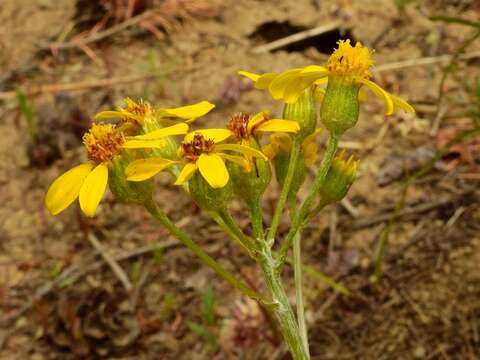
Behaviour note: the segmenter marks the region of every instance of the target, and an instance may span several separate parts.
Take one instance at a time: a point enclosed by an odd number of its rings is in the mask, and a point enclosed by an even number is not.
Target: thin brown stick
[[[265,53],[306,39],[312,37],[334,30],[340,27],[340,22],[336,21],[328,24],[319,26],[314,28],[299,32],[277,40],[271,42],[263,45],[258,46],[252,49],[252,53],[256,54]]]
[[[117,33],[137,24],[142,21],[145,20],[154,15],[154,11],[148,10],[140,14],[130,18],[119,24],[113,26],[103,31],[97,32],[89,36],[79,38],[75,38],[68,42],[55,42],[42,45],[42,49],[51,49],[52,51],[62,49],[66,49],[78,47],[80,45],[86,45],[106,38]]]
[[[458,196],[445,196],[431,202],[425,204],[421,204],[410,208],[406,208],[398,214],[398,218],[403,217],[414,214],[426,212],[445,205],[453,202],[464,195],[464,194]],[[355,221],[351,224],[351,229],[358,229],[367,227],[381,223],[387,221],[391,218],[394,213],[394,211],[382,214],[368,218]]]
[[[102,245],[95,235],[92,233],[88,233],[88,240],[96,250],[100,253],[102,257],[125,288],[127,292],[131,291],[133,287],[128,277],[125,272],[118,263],[108,252]]]
[[[455,56],[446,54],[442,55],[430,57],[426,57],[395,62],[384,64],[378,65],[371,71],[376,72],[381,72],[394,70],[401,69],[406,67],[419,66],[430,65],[440,63],[446,63],[452,59]],[[458,56],[458,60],[467,60],[475,58],[480,57],[480,51],[473,51],[475,52],[468,53]]]
[[[56,93],[68,91],[79,91],[94,88],[109,87],[117,85],[130,83],[152,79],[160,75],[156,74],[150,74],[146,75],[130,76],[86,81],[61,84],[52,84],[33,86],[25,90],[25,94],[28,96],[33,96],[45,93]],[[17,91],[7,91],[5,92],[0,92],[0,100],[7,100],[17,98]]]

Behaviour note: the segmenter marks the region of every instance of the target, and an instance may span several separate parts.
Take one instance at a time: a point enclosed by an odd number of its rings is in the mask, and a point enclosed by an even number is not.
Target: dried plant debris
[[[51,346],[56,347],[60,351],[70,352],[80,357],[102,357],[117,354],[124,351],[134,344],[140,334],[140,327],[137,319],[131,308],[129,298],[120,288],[116,289],[107,287],[94,289],[84,286],[60,292],[36,307],[35,316],[41,325],[43,337]]]
[[[435,149],[428,147],[420,147],[407,152],[405,155],[391,155],[386,158],[381,165],[380,170],[377,176],[377,181],[378,185],[383,186],[389,185],[391,183],[400,179],[404,176],[413,173],[429,163],[435,156]]]

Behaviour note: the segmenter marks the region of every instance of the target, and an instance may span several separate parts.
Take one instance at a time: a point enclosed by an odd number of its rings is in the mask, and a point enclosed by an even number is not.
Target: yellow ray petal
[[[94,165],[91,163],[86,163],[77,166],[69,170],[60,176],[52,183],[47,192],[44,201],[46,207],[52,215],[56,215],[69,206],[78,196],[83,183],[85,179],[90,172]]]
[[[308,66],[307,66],[302,69],[302,73],[313,72],[321,73],[328,72],[329,72],[328,69],[322,66],[316,65],[310,65]]]
[[[356,77],[356,80],[361,83],[365,84],[374,94],[385,102],[386,106],[386,115],[390,115],[393,113],[394,107],[392,98],[391,94],[390,94],[378,85],[370,80],[358,77]]]
[[[87,176],[80,189],[79,196],[80,207],[86,216],[91,217],[95,216],[96,210],[104,194],[108,180],[108,168],[105,163],[101,163],[92,170]]]
[[[261,75],[257,74],[247,71],[238,71],[237,73],[242,76],[246,77],[251,80],[255,82],[261,77],[259,76]]]
[[[139,122],[143,122],[143,117],[140,116],[136,114],[121,109],[117,111],[104,111],[97,113],[94,117],[95,120],[99,119],[120,118],[131,118]]]
[[[394,104],[394,106],[402,109],[407,112],[415,114],[416,112],[414,108],[407,102],[400,98],[394,95],[391,95],[392,100]]]
[[[229,178],[229,174],[223,160],[219,155],[215,154],[201,154],[197,161],[197,165],[202,176],[212,188],[221,188],[225,186],[228,182]]]
[[[195,119],[204,115],[211,111],[215,106],[215,105],[207,101],[201,101],[201,102],[194,104],[181,107],[173,108],[159,109],[156,113],[160,116],[170,116],[177,117],[185,119]]]
[[[328,82],[328,77],[324,77],[322,78],[321,78],[317,80],[314,82],[316,85],[320,85],[327,84]]]
[[[247,128],[248,133],[251,133],[254,128],[260,123],[269,117],[269,113],[265,111],[261,111],[252,116],[248,121]]]
[[[193,176],[197,169],[197,164],[194,162],[189,162],[183,167],[174,184],[177,185],[181,185],[186,182]]]
[[[263,132],[288,132],[297,133],[300,129],[298,122],[281,119],[272,119],[267,121],[266,121],[259,125],[255,130]]]
[[[246,71],[240,71],[237,73],[248,78],[253,81],[254,81],[255,85],[254,83],[255,88],[265,90],[263,89],[268,89],[271,83],[275,78],[279,76],[279,74],[277,73],[267,73],[260,75]]]
[[[142,181],[152,177],[161,171],[179,162],[157,157],[155,158],[140,159],[132,162],[126,167],[125,172],[126,177],[127,175],[127,180],[132,181]]]
[[[284,72],[278,75],[271,83],[269,87],[269,90],[273,98],[277,100],[283,99],[285,90],[289,86],[296,81],[302,69],[297,67],[296,69],[292,69]]]
[[[185,136],[184,141],[184,142],[188,142],[192,141],[195,134],[199,134],[203,135],[206,139],[211,139],[216,143],[220,142],[225,140],[232,135],[231,131],[227,129],[201,129],[189,133]]]
[[[297,75],[297,79],[286,87],[284,93],[283,98],[286,103],[293,103],[297,101],[302,92],[313,84],[317,80],[324,77],[328,76],[329,72],[327,71],[312,71],[308,72],[303,72]]]
[[[133,140],[151,140],[158,139],[169,136],[180,135],[187,134],[189,127],[186,123],[178,123],[178,124],[155,130],[142,135],[135,136],[128,139]]]
[[[219,156],[224,159],[235,163],[246,169],[246,170],[250,169],[250,168],[248,160],[243,157],[239,156],[222,153],[218,153]]]
[[[122,117],[122,113],[118,111],[101,111],[94,116],[94,119],[100,119],[117,118]]]
[[[148,148],[164,148],[166,144],[164,140],[160,139],[158,140],[127,140],[127,141],[123,143],[122,147],[125,148],[129,149]]]
[[[250,156],[262,158],[262,159],[267,160],[267,157],[260,151],[248,146],[236,144],[221,144],[216,146],[215,150],[219,152],[228,151],[233,151],[241,153],[247,156]]]

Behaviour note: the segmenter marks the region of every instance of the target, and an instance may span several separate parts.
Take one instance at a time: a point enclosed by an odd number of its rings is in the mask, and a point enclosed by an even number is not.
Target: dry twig
[[[89,233],[87,237],[89,241],[96,250],[100,253],[102,257],[125,288],[127,292],[131,291],[133,287],[128,277],[124,271],[117,262],[105,249],[97,238],[93,233]]]
[[[296,33],[269,43],[258,46],[252,49],[252,53],[257,54],[264,53],[298,42],[311,37],[317,36],[324,33],[334,30],[340,27],[340,22],[336,21],[329,24],[323,25],[310,29]]]

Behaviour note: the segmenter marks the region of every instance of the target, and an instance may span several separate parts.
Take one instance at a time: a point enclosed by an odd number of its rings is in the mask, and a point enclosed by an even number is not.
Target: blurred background
[[[121,105],[124,97],[147,100],[160,107],[179,106],[209,99],[218,107],[197,123],[202,126],[223,126],[232,113],[268,110],[281,115],[281,104],[236,75],[237,70],[269,72],[325,62],[339,39],[349,38],[375,49],[374,81],[410,102],[418,110],[415,116],[399,112],[386,119],[382,103],[372,96],[363,105],[358,127],[346,133],[339,147],[361,159],[359,178],[341,204],[330,207],[307,228],[303,241],[306,265],[306,306],[313,359],[480,359],[480,135],[480,2],[476,0],[84,0],[0,0],[0,359],[289,359],[274,327],[256,303],[246,299],[204,267],[152,220],[144,210],[115,202],[111,194],[107,194],[94,220],[82,217],[76,204],[53,219],[43,206],[44,193],[54,178],[86,158],[80,141],[96,112]],[[259,270],[233,242],[173,185],[167,175],[157,176],[157,199],[176,222],[228,269],[240,274],[251,286],[263,291]],[[278,190],[273,184],[264,197],[265,220],[268,225]],[[100,255],[104,251],[117,260],[126,276],[123,280],[108,267]],[[231,210],[247,232],[250,220],[240,203],[234,202]],[[284,279],[289,287],[292,275],[289,269]],[[285,219],[279,235],[289,227]],[[103,248],[91,246],[93,237]],[[331,278],[344,287],[328,284]],[[323,146],[325,134],[317,140]]]

